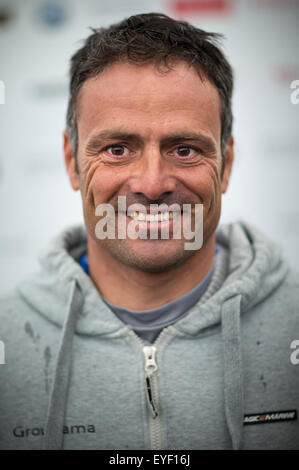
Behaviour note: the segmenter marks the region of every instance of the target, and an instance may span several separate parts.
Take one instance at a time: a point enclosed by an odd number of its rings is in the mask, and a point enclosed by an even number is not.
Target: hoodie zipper
[[[157,348],[153,346],[144,346],[143,351],[145,358],[145,365],[144,369],[145,371],[146,393],[148,404],[154,420],[159,416],[156,401],[156,396],[155,392],[157,388],[153,383],[154,379],[154,375],[158,368],[156,361],[155,355],[156,355]]]
[[[153,345],[147,346],[135,332],[131,330],[130,333],[141,347],[144,356],[145,386],[145,390],[149,412],[149,428],[151,447],[152,450],[162,449],[161,413],[159,409],[159,390],[157,374],[158,364],[156,359],[157,347],[163,338],[167,333],[167,329],[163,329]]]

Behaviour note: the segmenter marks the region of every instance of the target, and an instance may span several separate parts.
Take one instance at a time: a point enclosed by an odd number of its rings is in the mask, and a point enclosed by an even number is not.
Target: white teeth
[[[179,212],[177,213],[172,212],[167,212],[155,214],[146,214],[142,212],[134,212],[127,215],[135,220],[151,222],[152,221],[157,221],[155,222],[162,221],[167,221],[172,219],[176,216],[180,214]]]

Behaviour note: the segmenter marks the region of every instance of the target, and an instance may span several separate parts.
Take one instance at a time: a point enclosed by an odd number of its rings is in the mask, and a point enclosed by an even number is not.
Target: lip
[[[130,212],[126,214],[128,217],[134,220],[139,221],[153,222],[156,221],[163,221],[165,217],[165,221],[171,220],[179,215],[181,215],[181,212],[176,211],[167,211],[159,212],[161,211],[147,213],[149,212],[133,211],[135,212]]]
[[[170,209],[165,210],[161,210],[154,208],[153,209],[145,211],[141,210],[132,211],[132,213],[136,212],[149,215],[150,214],[154,215],[158,214],[162,214],[170,212],[178,212],[180,211],[175,211]],[[129,214],[127,210],[126,213],[127,214]],[[182,211],[179,212],[183,213],[182,212]]]
[[[161,221],[142,221],[134,219],[128,215],[124,212],[118,212],[117,215],[121,214],[122,216],[126,214],[126,229],[131,222],[134,221],[136,225],[135,226],[135,230],[141,235],[147,235],[143,240],[149,240],[151,239],[150,235],[152,231],[158,235],[158,240],[165,240],[172,239],[173,229],[174,231],[173,221],[174,219],[165,220]],[[163,229],[168,229],[166,233],[169,234],[169,238],[160,238],[161,232],[163,235]],[[157,238],[151,238],[156,241]],[[180,216],[182,217],[183,215],[181,212]],[[142,239],[142,237],[139,238]],[[164,211],[167,212],[169,211]]]
[[[120,214],[124,214],[128,215],[128,214],[136,212],[149,215],[150,214],[154,215],[159,214],[163,214],[168,212],[172,212],[176,213],[180,211],[177,211],[169,209],[165,210],[161,210],[154,208],[144,211],[145,210],[135,210],[128,212],[127,210],[125,211],[115,211],[115,213]],[[182,214],[183,213],[183,209],[179,212]]]

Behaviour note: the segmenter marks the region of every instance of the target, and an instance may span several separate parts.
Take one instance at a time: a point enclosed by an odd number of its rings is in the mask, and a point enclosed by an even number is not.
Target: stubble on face
[[[221,169],[220,140],[220,108],[218,92],[208,81],[201,82],[195,71],[191,71],[183,64],[174,71],[168,73],[169,80],[149,67],[141,69],[127,64],[115,64],[110,70],[93,80],[87,81],[81,97],[80,140],[86,143],[90,135],[95,133],[98,128],[112,128],[116,125],[126,125],[142,136],[144,145],[155,144],[162,133],[172,132],[177,128],[199,129],[216,143],[219,155],[211,155],[199,161],[197,165],[184,167],[170,163],[165,171],[165,177],[172,179],[172,195],[177,203],[204,203],[203,247],[211,237],[218,224],[221,210],[220,175]],[[143,188],[143,197],[149,198],[151,187],[147,193],[146,178],[144,188],[134,185],[133,178],[140,174],[142,157],[126,165],[116,165],[108,161],[99,153],[92,155],[82,155],[80,176],[84,218],[89,239],[102,257],[145,272],[163,272],[183,264],[196,255],[196,251],[184,249],[185,239],[177,240],[148,240],[110,239],[98,240],[95,234],[95,226],[99,219],[95,215],[95,207],[101,203],[115,202],[116,195],[127,195],[135,202],[141,202],[140,195]],[[162,194],[159,203],[168,202],[170,192],[166,184],[163,192],[163,183],[159,180]]]

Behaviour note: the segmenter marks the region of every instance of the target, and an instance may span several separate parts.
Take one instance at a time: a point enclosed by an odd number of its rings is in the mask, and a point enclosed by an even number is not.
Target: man
[[[71,61],[70,94],[64,143],[65,162],[72,188],[81,192],[85,225],[70,227],[56,237],[40,256],[40,271],[18,285],[15,292],[1,302],[1,339],[5,345],[6,363],[1,366],[1,449],[299,449],[299,367],[291,360],[292,346],[299,334],[298,276],[290,271],[279,247],[250,224],[242,221],[217,228],[221,212],[221,196],[227,190],[234,158],[231,104],[233,77],[231,67],[216,44],[217,36],[161,14],[135,15],[109,28],[95,30]],[[187,239],[191,244],[200,233],[199,244],[187,248]],[[192,238],[183,230],[189,222]]]

